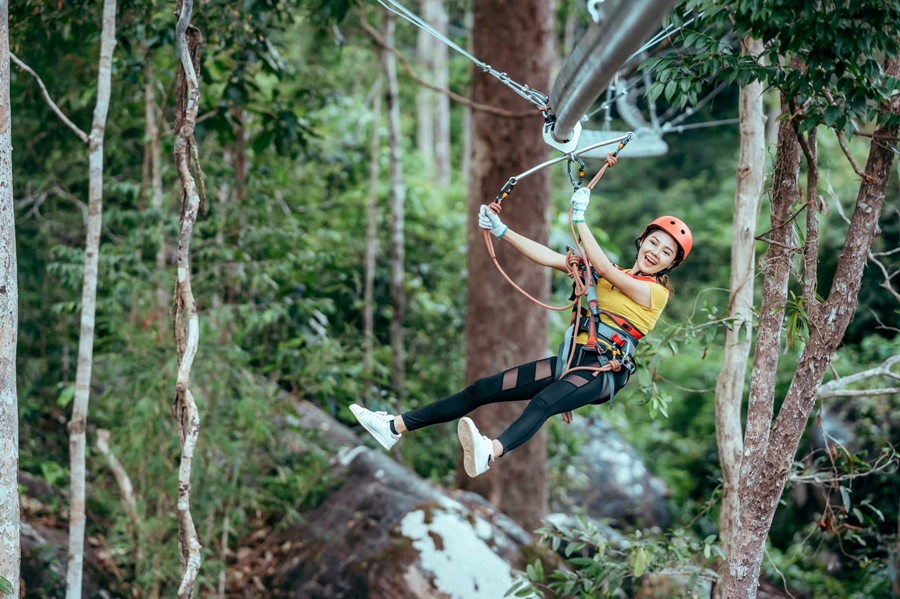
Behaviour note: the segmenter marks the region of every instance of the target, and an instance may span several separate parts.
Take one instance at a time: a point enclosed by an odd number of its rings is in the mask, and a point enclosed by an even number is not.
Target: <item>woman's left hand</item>
[[[618,156],[612,153],[608,153],[606,157],[606,164],[608,168],[611,168],[615,166],[617,162],[618,158]]]
[[[573,418],[573,414],[572,411],[566,411],[561,414],[561,415],[563,419],[566,424],[570,424],[571,423]]]

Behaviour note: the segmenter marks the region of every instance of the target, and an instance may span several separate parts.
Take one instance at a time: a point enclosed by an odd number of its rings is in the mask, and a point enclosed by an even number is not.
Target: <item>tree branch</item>
[[[891,367],[895,364],[900,363],[900,355],[895,355],[887,359],[879,366],[844,377],[832,380],[820,386],[816,394],[816,399],[824,399],[834,397],[858,397],[872,395],[880,395],[896,393],[900,393],[900,389],[890,388],[867,390],[845,390],[848,385],[872,378],[881,376],[900,381],[900,373],[892,372]]]
[[[97,434],[96,447],[100,454],[106,457],[108,465],[113,473],[122,493],[122,500],[129,518],[133,525],[137,526],[139,521],[136,504],[133,486],[126,471],[121,463],[114,454],[111,453],[109,446],[110,432],[104,429],[98,429]]]
[[[841,148],[846,157],[857,175],[864,180],[867,180],[867,175],[861,170],[847,147],[845,138],[842,131],[834,129]],[[833,97],[829,91],[823,89],[823,94],[832,105],[837,105]]]
[[[870,249],[868,253],[868,260],[876,265],[884,276],[884,281],[879,285],[890,293],[900,303],[900,292],[893,288],[892,283],[892,279],[898,275],[900,271],[889,272],[885,264],[877,257],[889,256],[895,253],[900,252],[900,248],[895,248],[885,252],[872,253]],[[837,210],[842,219],[849,224],[850,220],[846,215],[834,189],[829,182],[827,190],[834,203]],[[886,329],[895,330],[890,327],[885,327]]]
[[[88,144],[88,135],[83,131],[68,118],[51,98],[48,91],[40,77],[27,65],[18,58],[14,53],[10,52],[10,58],[19,68],[28,73],[35,79],[39,87],[46,102],[53,111],[76,135],[83,143]]]

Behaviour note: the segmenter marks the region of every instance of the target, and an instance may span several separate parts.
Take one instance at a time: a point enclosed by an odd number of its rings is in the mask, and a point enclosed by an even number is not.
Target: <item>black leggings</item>
[[[459,392],[418,409],[402,414],[403,421],[409,431],[432,425],[455,420],[482,406],[500,402],[530,400],[522,414],[498,438],[506,454],[529,440],[551,416],[574,410],[591,403],[603,403],[608,400],[610,394],[606,381],[612,380],[605,373],[595,377],[590,371],[573,371],[557,382],[554,377],[557,358],[552,357],[518,366],[500,373],[479,379]],[[599,366],[598,362],[590,365]]]

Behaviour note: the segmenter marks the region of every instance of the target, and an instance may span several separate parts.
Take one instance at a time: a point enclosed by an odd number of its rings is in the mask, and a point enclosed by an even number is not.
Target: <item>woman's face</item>
[[[652,275],[671,266],[677,255],[678,247],[673,237],[661,230],[653,229],[644,239],[640,247],[636,263],[637,269],[645,274]]]

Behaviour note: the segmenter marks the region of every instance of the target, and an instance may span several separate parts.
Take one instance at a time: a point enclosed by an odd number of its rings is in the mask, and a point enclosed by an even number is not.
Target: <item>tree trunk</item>
[[[723,480],[723,495],[719,521],[720,535],[726,559],[722,564],[722,570],[727,564],[729,543],[732,537],[742,450],[741,406],[753,329],[753,300],[755,265],[755,234],[765,175],[765,120],[763,112],[763,84],[755,81],[740,90],[740,155],[737,176],[732,245],[729,306],[726,316],[733,325],[726,331],[722,367],[716,381],[716,426],[717,444]],[[759,40],[748,39],[745,43],[745,51],[752,56],[758,56],[764,48]],[[713,599],[724,599],[721,586],[715,586]]]
[[[473,109],[467,105],[463,106],[462,137],[462,154],[460,162],[461,177],[463,181],[470,182],[474,132],[473,127]],[[473,27],[473,16],[471,10],[465,12],[465,24],[467,30],[472,31]],[[473,53],[473,48],[472,35],[468,35],[466,48],[469,53]],[[480,72],[475,76],[483,76]]]
[[[797,197],[800,149],[790,122],[786,119],[779,122],[771,203],[771,217],[768,247],[763,267],[765,275],[757,338],[748,404],[747,422],[744,443],[745,448],[741,462],[737,505],[727,571],[723,585],[726,598],[745,597],[736,594],[734,584],[740,581],[751,581],[754,595],[768,526],[751,528],[752,519],[749,514],[752,506],[756,506],[754,494],[765,482],[766,473],[758,471],[756,467],[761,456],[765,455],[769,441],[769,432],[774,406],[775,379],[780,349],[780,340],[794,241],[792,228],[787,221],[792,203]],[[758,542],[758,546],[748,550],[748,540]]]
[[[473,112],[473,149],[469,187],[468,268],[468,315],[466,323],[466,377],[469,382],[519,364],[548,356],[548,320],[546,311],[513,290],[495,270],[485,248],[481,230],[476,223],[479,206],[491,202],[509,178],[547,159],[548,152],[541,135],[542,120],[505,118],[482,111]],[[486,0],[474,4],[473,44],[475,56],[490,57],[493,67],[508,73],[513,80],[540,90],[549,90],[554,37],[552,3],[545,0],[522,0],[512,12],[503,0]],[[546,483],[546,433],[542,430],[529,442],[498,461],[495,467],[477,479],[469,480],[459,468],[459,482],[484,496],[529,531],[536,528],[549,507]],[[503,220],[509,227],[538,242],[547,243],[549,219],[549,171],[543,170],[527,178],[504,203]],[[536,299],[548,299],[550,274],[546,268],[534,264],[501,242],[496,244],[498,257],[508,274]],[[513,111],[527,109],[516,94],[476,68],[472,75],[472,100]],[[522,413],[523,405],[497,404],[481,408],[473,415],[482,432],[494,438]],[[515,46],[497,32],[496,19],[497,14],[506,14],[506,29],[518,32]]]
[[[382,77],[378,75],[373,96],[371,153],[370,164],[370,187],[366,210],[366,243],[364,285],[364,370],[371,384],[373,378],[374,358],[374,287],[376,263],[378,252],[378,191],[380,175],[380,157],[381,143],[380,130],[382,106]]]
[[[436,184],[441,188],[447,187],[451,181],[451,149],[450,126],[450,98],[445,94],[436,94],[434,112],[434,168]],[[435,40],[432,50],[432,69],[435,85],[441,89],[449,89],[448,49],[446,45]],[[448,16],[443,4],[443,0],[428,0],[425,4],[431,25],[441,34],[447,35],[448,29]]]
[[[116,42],[116,0],[104,0],[97,95],[91,132],[89,138],[89,196],[81,313],[79,345],[72,418],[68,425],[70,450],[70,519],[66,599],[77,599],[81,597],[82,589],[85,518],[85,473],[86,427],[91,378],[102,212],[104,137],[111,92],[112,57]]]
[[[728,570],[724,581],[726,597],[738,599],[755,599],[765,541],[802,435],[816,399],[816,392],[855,311],[863,272],[871,245],[878,231],[878,222],[893,161],[893,153],[888,140],[896,139],[900,126],[878,127],[873,136],[863,182],[860,187],[857,202],[827,300],[809,316],[810,339],[800,358],[785,399],[772,428],[771,423],[774,390],[754,396],[754,385],[751,386],[751,401],[748,411],[748,430],[745,440],[746,450],[742,461],[738,516]],[[760,322],[760,339],[764,329],[763,321],[778,304],[771,301],[769,279],[775,273],[767,272]],[[778,348],[768,343],[763,349],[758,341],[753,380],[774,377],[774,369],[764,371],[759,352]],[[779,156],[788,134],[797,137],[782,124],[779,133]],[[887,74],[896,77],[900,72],[897,62],[891,62],[885,69]],[[900,99],[895,99],[890,106],[881,108],[900,115]],[[779,334],[782,315],[779,311],[777,322],[771,319],[765,324],[767,328],[776,326]]]
[[[434,109],[437,93],[424,86],[419,86],[416,97],[417,131],[417,148],[424,167],[425,172],[431,175],[434,169],[435,116]],[[429,83],[434,83],[434,67],[433,52],[438,43],[436,39],[429,33],[419,28],[417,36],[416,61],[421,71],[422,78]],[[426,22],[431,23],[429,16],[431,5],[436,0],[424,0],[422,4],[422,17]]]
[[[247,174],[250,167],[246,145],[247,137],[247,113],[243,106],[239,105],[233,108],[232,113],[235,124],[234,162],[235,184],[235,199],[238,204],[242,203],[246,198],[246,190]]]
[[[8,2],[0,0],[0,579],[10,583],[10,596],[19,597],[20,563],[20,516],[18,487],[19,457],[18,444],[19,440],[16,365],[18,312],[17,262],[12,177],[12,162]]]
[[[405,211],[405,188],[403,178],[401,146],[402,142],[396,61],[395,55],[389,51],[384,54],[387,84],[385,97],[388,114],[391,181],[391,239],[390,282],[393,313],[390,328],[390,337],[392,352],[391,381],[392,387],[400,398],[405,397],[405,371],[406,365],[403,329],[403,323],[406,307],[405,284],[405,235],[404,231]],[[386,28],[385,39],[389,47],[394,47],[395,27],[396,19],[390,12],[386,18]]]
[[[178,591],[178,599],[190,599],[193,595],[196,579],[201,563],[201,548],[190,510],[192,460],[200,429],[199,413],[190,386],[191,368],[199,343],[199,319],[191,286],[190,244],[196,220],[205,200],[203,176],[196,153],[196,142],[194,131],[199,105],[199,76],[201,33],[191,24],[192,0],[178,0],[177,8],[176,40],[180,65],[177,76],[176,109],[176,137],[174,149],[175,162],[181,183],[181,206],[179,242],[176,261],[177,279],[175,292],[173,325],[178,361],[175,402],[172,408],[174,418],[178,425],[181,448],[177,505],[179,525],[179,555],[182,567],[182,576]],[[199,190],[191,170],[192,164],[198,172]]]
[[[153,74],[148,54],[145,65],[144,76],[145,116],[149,150],[148,150],[151,197],[151,207],[159,217],[156,234],[157,240],[157,249],[155,257],[156,273],[155,272],[156,284],[155,293],[156,301],[158,338],[161,342],[168,334],[168,301],[164,281],[164,274],[166,263],[166,244],[163,214],[163,193],[161,141],[158,120],[158,109],[155,98]]]
[[[803,252],[803,275],[804,279],[803,292],[803,298],[806,310],[812,315],[818,307],[818,299],[816,298],[818,273],[818,241],[819,237],[818,214],[819,209],[818,192],[817,137],[817,130],[812,128],[803,147],[807,160],[807,191],[806,214],[806,236]]]

